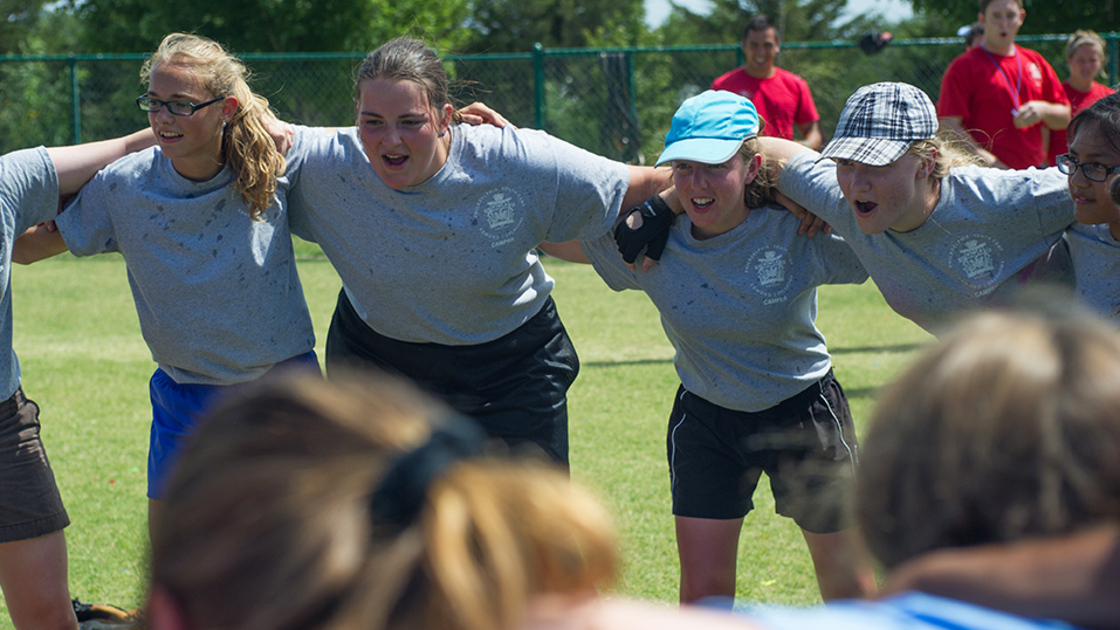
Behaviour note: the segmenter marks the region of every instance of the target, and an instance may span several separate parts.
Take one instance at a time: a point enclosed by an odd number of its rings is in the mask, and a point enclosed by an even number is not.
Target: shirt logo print
[[[978,235],[963,236],[953,245],[949,259],[950,264],[961,276],[968,286],[980,290],[982,295],[994,290],[1003,273],[1004,265],[1002,247],[992,239]]]
[[[788,302],[792,278],[788,276],[789,262],[786,252],[773,248],[768,248],[754,252],[748,261],[743,270],[747,276],[749,287],[756,293],[763,297],[763,304],[767,305]]]
[[[511,188],[503,187],[480,197],[471,223],[477,226],[484,235],[490,239],[492,248],[511,242],[524,217],[525,202],[519,193]]]
[[[497,230],[506,226],[511,225],[514,221],[514,210],[512,200],[502,193],[496,193],[486,204],[484,210],[490,229]]]
[[[958,260],[969,279],[974,279],[978,276],[985,273],[989,273],[994,270],[995,266],[990,248],[985,245],[974,240],[971,240],[966,242],[964,247],[958,256]]]
[[[764,252],[763,257],[756,262],[755,266],[759,283],[764,287],[769,287],[783,283],[785,279],[785,261],[779,256],[777,252],[772,250]]]

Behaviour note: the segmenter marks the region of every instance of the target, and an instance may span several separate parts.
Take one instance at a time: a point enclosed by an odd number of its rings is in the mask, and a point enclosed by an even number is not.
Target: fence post
[[[632,159],[629,161],[636,161],[640,164],[643,163],[641,149],[641,127],[637,109],[637,100],[638,96],[636,92],[634,55],[632,51],[627,51],[625,54],[627,66],[628,84],[628,96],[630,113],[630,117],[634,124],[633,135],[634,146],[630,147],[631,156],[636,156],[637,160]]]
[[[70,77],[70,89],[72,104],[72,110],[71,114],[72,122],[72,144],[81,144],[81,115],[80,92],[77,67],[77,61],[73,53],[70,53],[68,61],[68,65]]]
[[[534,91],[535,124],[537,129],[545,130],[545,82],[543,45],[539,42],[534,44],[533,49]]]
[[[1108,43],[1108,75],[1112,85],[1116,85],[1118,72],[1120,69],[1120,63],[1118,51],[1120,48],[1118,45],[1118,36],[1116,32],[1112,32],[1106,35]]]

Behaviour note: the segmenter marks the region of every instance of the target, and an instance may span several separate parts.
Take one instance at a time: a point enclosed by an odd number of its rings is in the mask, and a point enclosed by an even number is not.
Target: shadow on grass
[[[830,354],[834,355],[864,353],[906,353],[924,348],[928,344],[920,343],[880,346],[850,347],[835,347],[829,349]],[[656,359],[614,360],[581,361],[581,367],[603,367],[672,364],[672,358]]]
[[[829,351],[831,355],[862,353],[872,353],[876,352],[895,353],[904,353],[924,348],[928,344],[920,343],[913,344],[901,344],[890,346],[847,347],[830,347]]]
[[[580,367],[615,367],[645,365],[672,364],[672,358],[665,358],[663,359],[643,359],[629,360],[607,361],[602,360],[594,361],[580,361]]]
[[[850,400],[866,397],[874,399],[877,395],[881,388],[882,387],[870,387],[852,388],[844,387],[845,396]]]

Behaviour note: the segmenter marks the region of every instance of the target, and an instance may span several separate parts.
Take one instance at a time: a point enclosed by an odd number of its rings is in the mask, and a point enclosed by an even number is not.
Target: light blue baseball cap
[[[708,164],[720,164],[727,161],[736,154],[744,140],[757,137],[760,127],[760,119],[756,109],[750,100],[733,92],[708,90],[683,102],[673,117],[670,129],[665,138],[665,149],[656,162],[657,166],[675,160],[690,161]]]

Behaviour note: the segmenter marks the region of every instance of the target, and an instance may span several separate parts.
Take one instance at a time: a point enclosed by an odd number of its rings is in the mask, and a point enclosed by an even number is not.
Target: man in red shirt
[[[1041,127],[1064,130],[1070,120],[1069,102],[1055,72],[1042,56],[1035,51],[1015,46],[1014,39],[1026,16],[1018,0],[980,0],[979,22],[985,28],[980,44],[963,53],[951,63],[943,78],[937,107],[941,128],[957,131],[962,138],[971,141],[993,166],[1018,169],[1045,164],[1046,155]]]
[[[819,150],[824,140],[819,123],[819,117],[807,83],[801,77],[775,66],[775,59],[780,50],[781,39],[777,28],[767,16],[757,15],[748,22],[744,30],[741,44],[746,64],[721,76],[712,83],[711,89],[734,92],[750,99],[765,122],[761,135],[793,140],[795,125],[802,138],[802,142],[814,150]]]

